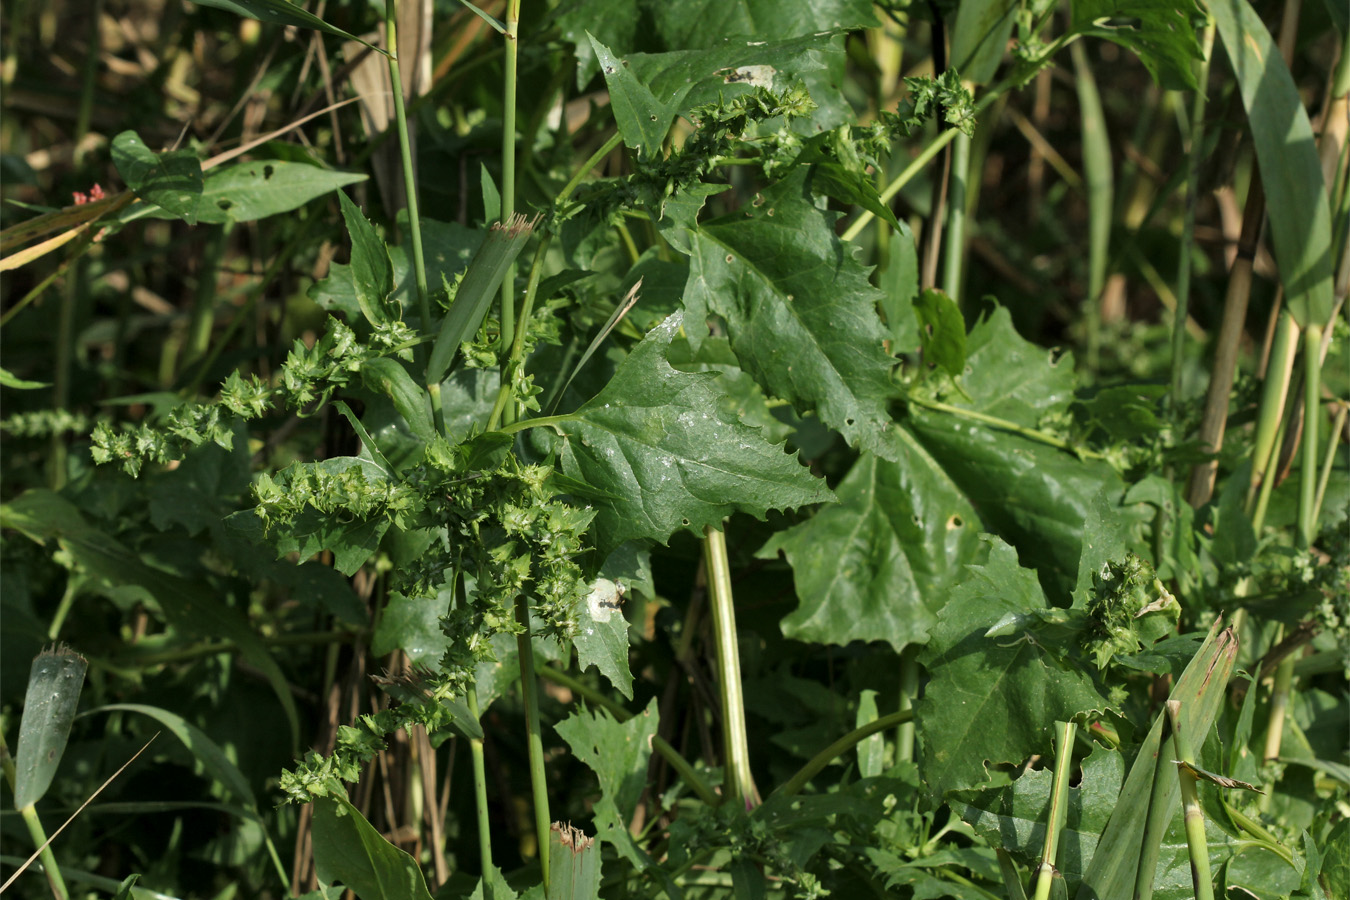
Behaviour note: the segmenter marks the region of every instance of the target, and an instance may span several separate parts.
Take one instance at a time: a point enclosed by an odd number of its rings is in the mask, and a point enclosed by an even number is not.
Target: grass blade
[[[527,220],[517,213],[507,223],[493,223],[488,236],[472,259],[434,344],[427,370],[427,383],[439,383],[446,373],[460,344],[477,330],[487,312],[496,290],[510,265],[522,250],[538,220]]]
[[[566,824],[556,822],[551,825],[549,846],[548,850],[552,866],[552,875],[546,895],[547,900],[590,900],[598,895],[600,876],[600,849],[593,838],[588,837],[578,829]]]
[[[1215,0],[1208,4],[1236,76],[1247,113],[1266,197],[1272,243],[1291,312],[1299,326],[1327,323],[1333,305],[1331,231],[1327,192],[1312,130],[1296,86],[1263,22],[1246,0]]]

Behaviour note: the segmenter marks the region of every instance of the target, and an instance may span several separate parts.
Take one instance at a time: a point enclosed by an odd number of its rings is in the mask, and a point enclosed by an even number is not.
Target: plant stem
[[[520,682],[522,698],[525,708],[530,772],[539,855],[543,883],[547,892],[550,879],[550,866],[547,850],[549,845],[550,819],[539,716],[537,679],[531,637],[528,598],[522,593],[516,600],[516,614],[523,631],[516,636],[520,665]]]
[[[928,409],[979,422],[1014,433],[1032,440],[1069,452],[1086,459],[1103,459],[1102,454],[1075,445],[1068,441],[1038,430],[1022,426],[1014,422],[976,411],[914,396],[909,396],[907,401]]]
[[[704,551],[708,577],[709,597],[713,628],[721,705],[724,754],[724,796],[735,801],[741,809],[749,810],[760,803],[749,763],[749,752],[739,664],[739,651],[725,534],[710,525],[704,528]]]
[[[1072,766],[1072,753],[1077,726],[1075,722],[1057,723],[1062,728],[1058,736],[1056,761],[1051,806],[1047,823],[1047,833],[1034,896],[1035,900],[1048,900],[1056,871],[1055,862],[1057,857],[1059,838],[1067,817],[1066,801]]]
[[[913,704],[918,692],[919,683],[917,658],[920,646],[916,644],[905,645],[900,657],[900,679],[899,686],[900,696],[898,713],[911,713],[911,717],[897,725],[896,738],[896,762],[912,762],[914,758],[915,727],[912,718]]]
[[[616,132],[576,171],[571,179],[564,187],[558,196],[556,203],[560,204],[566,201],[591,171],[607,156],[621,144],[622,135]]]
[[[1321,323],[1309,323],[1304,331],[1304,429],[1301,461],[1298,546],[1302,549],[1310,548],[1317,534],[1316,503],[1316,484],[1318,476],[1318,430],[1320,414],[1320,373],[1322,361],[1322,339],[1323,329]]]
[[[1176,308],[1174,312],[1171,351],[1171,408],[1174,421],[1179,417],[1185,352],[1185,331],[1189,318],[1191,251],[1193,247],[1199,170],[1204,151],[1204,121],[1207,98],[1205,87],[1208,82],[1209,69],[1216,29],[1211,21],[1202,33],[1203,56],[1199,64],[1197,78],[1201,89],[1196,91],[1192,110],[1183,227],[1180,243],[1176,293]]]
[[[948,206],[946,243],[946,255],[944,259],[943,280],[943,290],[959,307],[961,303],[962,276],[965,260],[965,238],[967,187],[970,165],[971,138],[963,131],[952,129],[958,132],[954,140],[951,173],[948,189]]]
[[[1204,817],[1198,797],[1196,777],[1185,767],[1178,767],[1178,772],[1184,812],[1184,824],[1190,858],[1194,892],[1196,900],[1213,900],[1213,883],[1204,826]],[[1184,763],[1193,764],[1195,760],[1189,737],[1181,728],[1180,714],[1181,702],[1170,699],[1165,706],[1171,722],[1177,757]]]
[[[515,211],[516,117],[518,44],[518,29],[520,10],[520,0],[507,0],[504,37],[505,42],[501,163],[502,178],[501,191],[501,221],[507,221]],[[512,345],[516,326],[514,302],[514,287],[516,268],[514,262],[508,269],[502,283],[500,316],[501,338],[503,345]],[[541,859],[546,859],[548,833],[542,834]],[[506,368],[509,363],[503,362],[503,383],[509,383]]]
[[[388,64],[397,133],[398,137],[413,259],[413,269],[421,331],[429,333],[431,321],[418,200],[418,189],[411,151],[411,145],[398,55],[397,20],[397,0],[386,0],[385,9],[386,43],[388,54]],[[426,345],[419,343],[418,352],[424,362],[428,350]]]
[[[1271,355],[1265,376],[1263,391],[1256,431],[1253,441],[1252,466],[1245,510],[1250,516],[1255,506],[1258,494],[1267,476],[1273,478],[1272,464],[1277,461],[1274,457],[1277,445],[1276,440],[1286,408],[1286,402],[1300,330],[1286,306],[1280,313],[1272,343]]]
[[[483,738],[471,738],[470,743],[478,837],[481,873],[485,878],[492,868],[490,821],[486,790],[486,780]],[[476,721],[480,714],[476,686],[471,684],[466,691],[466,704]]]
[[[1320,513],[1331,473],[1333,469],[1339,444],[1339,439],[1346,422],[1348,406],[1342,402],[1329,434],[1329,442],[1325,454],[1316,492],[1313,515],[1315,519],[1320,518]]]
[[[53,894],[59,900],[66,900],[69,895],[60,870],[49,845],[47,836],[34,807],[31,803],[19,811],[35,847],[44,847],[39,856]],[[0,768],[12,796],[15,792],[17,775],[14,763],[2,730],[0,730]]]
[[[826,767],[831,761],[856,747],[861,741],[874,734],[913,720],[913,710],[906,710],[881,717],[853,731],[837,740],[816,755],[788,780],[773,792],[773,796],[792,796],[801,791],[812,778]]]

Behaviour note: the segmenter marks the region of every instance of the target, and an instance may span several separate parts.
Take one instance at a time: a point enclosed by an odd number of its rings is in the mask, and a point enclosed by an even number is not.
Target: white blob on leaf
[[[626,589],[622,583],[615,582],[605,578],[601,578],[596,580],[587,599],[588,608],[593,620],[600,623],[605,623],[609,621],[612,615],[620,610],[623,597]]]

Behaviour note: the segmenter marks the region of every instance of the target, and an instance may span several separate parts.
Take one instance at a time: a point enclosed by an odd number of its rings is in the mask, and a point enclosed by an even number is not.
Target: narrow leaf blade
[[[362,39],[330,24],[303,9],[283,0],[194,0],[197,4],[222,9],[241,16],[275,24],[313,29],[362,44],[380,53],[386,52]]]
[[[59,647],[54,650],[44,650],[35,657],[31,667],[15,760],[14,800],[16,809],[22,809],[37,802],[49,788],[65,750],[88,663],[82,656],[66,647]]]
[[[345,192],[338,191],[340,206],[352,244],[350,270],[359,306],[363,315],[370,324],[376,326],[387,323],[390,319],[387,301],[394,288],[394,276],[392,263],[385,245],[361,211]]]

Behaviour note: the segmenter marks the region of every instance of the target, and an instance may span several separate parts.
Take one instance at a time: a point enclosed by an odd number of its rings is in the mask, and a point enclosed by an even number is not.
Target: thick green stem
[[[1048,900],[1056,871],[1055,861],[1057,857],[1060,834],[1066,822],[1068,789],[1072,767],[1072,753],[1077,726],[1074,722],[1061,722],[1057,745],[1056,767],[1054,777],[1052,799],[1045,842],[1034,895],[1035,900]]]
[[[964,132],[958,130],[953,145],[952,166],[949,187],[946,244],[943,275],[943,289],[951,299],[960,305],[962,277],[965,260],[965,238],[967,191],[970,164],[971,138]]]
[[[911,718],[899,723],[896,732],[896,762],[912,762],[914,758],[915,727],[912,718],[913,704],[918,692],[919,682],[919,668],[917,659],[920,645],[910,644],[905,647],[900,656],[900,695],[898,713],[911,713]]]
[[[704,531],[704,549],[718,670],[718,680],[722,712],[724,784],[723,795],[747,810],[758,804],[759,799],[749,764],[749,752],[739,664],[739,650],[725,533],[707,525]]]
[[[1184,824],[1190,858],[1195,900],[1213,900],[1213,879],[1211,874],[1204,822],[1204,816],[1198,796],[1196,777],[1186,766],[1178,766],[1184,813]],[[1171,700],[1166,703],[1167,713],[1171,721],[1177,758],[1186,764],[1194,764],[1195,758],[1188,734],[1181,729],[1179,701]]]
[[[1280,314],[1272,344],[1272,352],[1266,372],[1260,409],[1253,445],[1252,466],[1245,511],[1250,515],[1255,507],[1258,494],[1267,475],[1275,475],[1270,469],[1277,446],[1276,439],[1284,413],[1299,334],[1299,328],[1287,307]]]
[[[520,682],[522,698],[525,707],[529,763],[539,855],[543,883],[547,892],[550,878],[550,865],[548,855],[550,818],[539,715],[537,678],[535,668],[527,597],[523,593],[516,598],[516,617],[523,630],[517,636],[517,645],[520,663]]]
[[[483,738],[471,738],[470,743],[478,837],[481,873],[485,878],[492,868],[490,821],[487,799]],[[471,685],[466,692],[466,703],[476,722],[480,714],[476,686]]]

